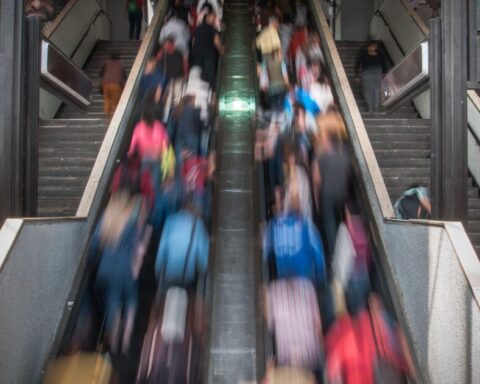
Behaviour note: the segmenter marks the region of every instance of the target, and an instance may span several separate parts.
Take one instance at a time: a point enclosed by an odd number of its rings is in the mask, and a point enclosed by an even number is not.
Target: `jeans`
[[[366,99],[367,105],[369,111],[378,111],[380,103],[380,97],[382,77],[382,67],[371,67],[373,68],[368,68],[363,71],[362,76],[363,91],[365,99]]]
[[[135,39],[138,40],[140,39],[141,27],[142,29],[143,12],[140,10],[138,10],[133,12],[129,12],[129,36],[132,41],[135,37]]]

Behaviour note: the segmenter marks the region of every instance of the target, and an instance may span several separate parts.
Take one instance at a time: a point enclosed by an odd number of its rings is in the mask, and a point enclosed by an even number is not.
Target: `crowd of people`
[[[197,377],[199,365],[193,366],[199,338],[194,315],[201,306],[202,296],[196,294],[196,285],[208,269],[211,188],[209,187],[215,168],[215,153],[209,149],[214,116],[216,64],[223,50],[218,27],[220,3],[204,2],[187,6],[178,0],[170,8],[160,33],[157,46],[146,63],[139,84],[138,98],[130,142],[127,152],[114,173],[109,198],[98,222],[90,243],[89,264],[93,272],[92,283],[86,291],[77,321],[65,348],[67,355],[57,360],[47,369],[46,382],[64,382],[65,364],[72,368],[72,359],[83,358],[84,376],[88,377],[88,361],[104,367],[103,372],[110,372],[108,380],[98,375],[96,383],[107,382],[117,373],[118,382],[133,382],[128,373],[124,375],[126,365],[135,366],[138,360],[125,365],[125,360],[135,354],[132,338],[135,333],[142,332],[140,312],[150,314],[148,324],[143,331],[143,339],[136,381],[140,383],[187,382],[187,377]],[[112,52],[102,71],[106,117],[111,118],[118,103],[125,80],[124,71],[116,53]],[[110,353],[112,364],[96,353],[97,359],[87,360],[88,355],[98,351]],[[140,3],[134,0],[127,2],[129,12],[139,11]],[[144,291],[153,284],[153,292]],[[94,319],[101,319],[101,327]],[[175,363],[171,364],[172,353]]]
[[[264,307],[267,325],[273,336],[274,351],[268,366],[264,383],[390,383],[405,382],[406,377],[414,378],[414,372],[404,337],[397,323],[388,312],[374,278],[373,252],[356,193],[355,178],[347,142],[347,130],[335,102],[318,35],[309,22],[309,14],[303,0],[274,2],[267,0],[257,3],[256,18],[258,35],[255,40],[260,107],[257,117],[258,122],[255,155],[264,168],[268,223],[264,231],[263,258],[270,280],[264,290]],[[385,61],[373,42],[359,59],[357,66],[362,69],[369,107],[372,111],[378,109],[379,91],[375,84],[385,70]],[[416,196],[417,189],[408,193]]]

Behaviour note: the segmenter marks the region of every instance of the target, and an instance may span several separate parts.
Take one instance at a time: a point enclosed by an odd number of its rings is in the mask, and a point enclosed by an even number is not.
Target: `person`
[[[325,114],[330,107],[334,105],[334,99],[332,91],[325,70],[320,70],[320,75],[317,81],[314,81],[310,86],[309,93],[310,97],[317,105],[320,111],[320,114]]]
[[[282,22],[279,27],[278,33],[281,43],[282,57],[287,59],[287,53],[290,42],[293,32],[293,24],[291,16],[288,13],[283,15]]]
[[[180,284],[188,286],[194,283],[196,279],[196,273],[205,273],[208,265],[209,245],[209,237],[205,226],[200,216],[200,208],[194,197],[190,196],[186,199],[185,207],[178,212],[168,217],[165,223],[157,253],[155,265],[155,273],[158,280],[163,272],[166,284]]]
[[[269,223],[265,232],[263,242],[263,257],[264,263],[273,256],[275,261],[278,278],[303,277],[309,279],[317,286],[323,286],[326,282],[326,273],[323,248],[322,242],[319,234],[311,219],[301,216],[298,198],[291,198],[290,209],[288,212],[277,214]]]
[[[142,236],[146,218],[143,201],[139,196],[130,195],[129,191],[122,190],[112,196],[95,230],[90,246],[90,260],[94,259],[96,254],[101,254],[95,278],[95,284],[102,298],[105,308],[105,314],[106,318],[105,327],[106,338],[111,352],[116,353],[120,350],[124,354],[128,352],[138,303],[138,275],[142,261],[135,251],[138,244],[138,239]],[[123,328],[123,335],[119,334]]]
[[[129,21],[129,34],[130,40],[139,40],[142,27],[143,14],[144,2],[143,0],[126,0],[126,9],[128,13]]]
[[[260,52],[261,56],[261,63],[265,60],[267,56],[280,49],[281,49],[281,43],[280,38],[278,32],[279,26],[279,22],[277,16],[270,16],[268,26],[264,27],[256,39],[256,49]]]
[[[188,59],[189,52],[190,34],[190,30],[187,23],[178,15],[178,11],[174,9],[171,16],[163,26],[160,33],[159,39],[159,43],[163,45],[167,39],[173,39],[175,47],[182,53],[184,58]]]
[[[164,98],[165,102],[163,121],[167,122],[171,112],[179,103],[182,95],[183,86],[188,72],[188,64],[187,59],[176,47],[174,38],[168,37],[164,42],[161,50],[158,56],[158,66],[164,77],[167,85]]]
[[[166,82],[165,76],[159,69],[157,63],[157,54],[154,53],[148,60],[145,65],[144,71],[140,79],[139,90],[139,100],[144,101],[146,97],[153,94],[156,102],[158,103],[160,101]]]
[[[380,95],[382,78],[383,74],[387,72],[387,61],[385,55],[382,50],[380,50],[378,43],[374,41],[370,41],[367,47],[360,52],[355,65],[355,70],[358,82],[360,82],[359,74],[362,72],[362,84],[364,96],[366,100],[369,113],[370,112],[378,112],[380,105]]]
[[[102,90],[104,98],[104,112],[107,118],[111,119],[115,111],[121,96],[125,82],[125,76],[124,69],[120,61],[118,54],[114,51],[112,51],[109,58],[100,71],[100,75],[102,78]]]
[[[127,156],[132,156],[136,151],[143,162],[150,161],[155,164],[159,163],[159,160],[163,151],[167,149],[169,142],[168,135],[162,123],[155,119],[155,105],[153,101],[153,95],[151,95],[144,101],[141,119],[135,126]]]
[[[223,46],[219,34],[213,25],[216,17],[215,12],[211,11],[205,15],[201,24],[197,28],[195,34],[191,52],[192,56],[191,62],[192,66],[197,66],[201,68],[202,79],[207,82],[213,91],[215,88],[215,84],[217,61],[217,54],[223,54]]]
[[[350,192],[352,173],[350,159],[343,143],[336,134],[329,134],[324,137],[323,142],[317,142],[316,148],[317,152],[317,157],[312,163],[312,180],[315,204],[320,212],[323,222],[325,234],[326,246],[329,256],[333,255],[334,250],[339,219],[344,210]]]
[[[271,108],[275,111],[279,112],[283,110],[284,99],[289,87],[289,81],[287,69],[280,50],[276,50],[266,58],[266,69],[268,74],[269,84],[268,90]]]
[[[24,6],[25,16],[38,17],[41,23],[52,21],[55,17],[55,9],[53,4],[51,0],[24,0]]]
[[[184,96],[182,103],[182,107],[179,114],[175,139],[175,144],[177,157],[181,157],[182,152],[186,151],[196,156],[204,155],[201,146],[202,132],[203,125],[200,114],[200,109],[195,107],[195,98],[192,96]]]
[[[431,214],[431,209],[430,194],[428,188],[421,184],[415,184],[410,186],[394,204],[394,210],[397,218],[406,220],[411,219],[428,219]]]

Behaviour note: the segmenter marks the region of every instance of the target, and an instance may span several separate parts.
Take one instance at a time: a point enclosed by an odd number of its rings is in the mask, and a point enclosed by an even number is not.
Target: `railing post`
[[[38,194],[38,140],[39,106],[39,93],[41,53],[40,20],[35,17],[27,17],[25,35],[26,35],[25,64],[25,75],[23,105],[23,109],[25,118],[24,125],[25,148],[24,153],[25,170],[24,189],[24,216],[36,216],[37,212]]]
[[[24,26],[23,1],[15,0],[0,0],[0,83],[1,87],[0,108],[0,224],[6,217],[20,216],[22,212],[22,194],[21,177],[22,171],[21,150],[22,146],[21,139],[21,129],[23,117],[21,110],[22,70],[23,66],[22,59],[22,49],[24,41],[23,26]]]
[[[441,21],[439,17],[429,19],[429,28],[430,32],[429,43],[430,69],[429,67],[430,80],[431,140],[431,184],[432,206],[432,217],[436,219],[442,218],[444,213],[442,204],[443,198],[443,192],[442,185],[443,181],[442,162],[442,132],[441,128],[442,124],[442,37]]]

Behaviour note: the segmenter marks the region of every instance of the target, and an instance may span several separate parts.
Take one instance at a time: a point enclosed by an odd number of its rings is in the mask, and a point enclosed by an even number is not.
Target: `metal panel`
[[[397,105],[406,103],[423,91],[428,88],[429,66],[429,55],[428,42],[423,42],[406,56],[386,74],[382,82],[382,102],[384,107],[391,108]]]
[[[92,83],[88,76],[67,57],[60,52],[53,44],[46,40],[42,40],[41,76],[42,86],[49,89],[53,93],[66,101],[82,107],[89,107],[92,88]]]

